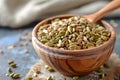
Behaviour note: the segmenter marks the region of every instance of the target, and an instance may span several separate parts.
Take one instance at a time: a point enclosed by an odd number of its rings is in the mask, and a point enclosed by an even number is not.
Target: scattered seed
[[[3,54],[4,53],[3,50],[0,50],[0,54]]]
[[[42,73],[40,71],[36,71],[37,75],[38,74]]]
[[[50,76],[46,79],[49,80],[53,80],[52,76]]]
[[[13,72],[11,67],[10,67],[6,70],[10,73]]]
[[[28,35],[29,33],[29,31],[28,30],[24,30],[23,33],[24,35]]]
[[[10,76],[11,78],[16,79],[20,78],[20,74],[16,73],[11,73]]]
[[[23,36],[19,38],[19,41],[27,41],[31,42],[31,40],[32,42],[31,37],[25,36]]]
[[[25,53],[29,53],[31,52],[27,49],[26,48]]]
[[[48,69],[49,72],[55,72],[54,69],[53,70],[50,66]]]
[[[45,65],[45,68],[48,69],[50,67],[47,65]]]
[[[79,78],[79,76],[75,76],[74,75],[73,80],[78,80]]]
[[[30,78],[25,78],[25,80],[33,80],[33,78],[32,78],[28,77]]]
[[[16,74],[14,72],[10,74],[10,78],[11,76],[13,79],[13,75]]]
[[[11,67],[16,68],[17,67],[15,63],[10,64]]]
[[[16,73],[13,75],[13,78],[18,79],[16,78],[20,78],[20,74]]]
[[[25,47],[28,46],[28,43],[24,43],[20,44],[21,47]]]
[[[15,45],[12,45],[8,46],[8,49],[12,49],[16,46]]]
[[[9,65],[15,62],[12,60],[11,59],[8,63]]]
[[[10,74],[6,73],[5,76],[8,77],[9,75]]]

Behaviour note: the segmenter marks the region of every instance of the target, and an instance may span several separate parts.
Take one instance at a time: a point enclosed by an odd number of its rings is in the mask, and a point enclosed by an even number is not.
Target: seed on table
[[[20,44],[21,47],[25,47],[28,46],[28,43],[24,43]]]
[[[50,76],[46,79],[49,80],[53,80],[52,76]]]
[[[48,69],[50,67],[47,65],[45,65],[45,68]]]
[[[79,78],[79,76],[75,76],[74,75],[73,80],[78,80]]]
[[[11,73],[12,72],[13,72],[11,67],[10,67],[6,70]]]
[[[10,64],[11,67],[16,68],[17,67],[15,63]]]
[[[25,78],[25,80],[33,80],[33,78],[32,78],[28,77],[30,78]]]
[[[42,73],[40,71],[36,71],[37,75],[38,74]]]
[[[23,33],[24,35],[28,35],[29,33],[29,31],[28,30],[24,30]]]
[[[29,53],[31,52],[27,49],[26,48],[25,53]]]
[[[99,73],[103,73],[104,71],[104,67],[102,65],[98,70]]]
[[[11,59],[8,63],[9,65],[15,62],[12,60]]]
[[[8,77],[10,75],[7,73],[4,75]]]
[[[10,77],[14,79],[16,79],[20,78],[20,74],[16,73],[14,73],[14,72],[10,74]]]
[[[13,78],[18,79],[16,78],[20,78],[20,74],[16,73],[13,75]]]
[[[50,72],[55,72],[54,69],[53,69],[49,67],[48,70]]]
[[[10,74],[10,78],[11,76],[12,78],[15,73],[14,72]]]
[[[3,54],[3,50],[0,50],[0,54]]]
[[[8,46],[8,49],[12,49],[16,46],[15,45],[12,45]]]

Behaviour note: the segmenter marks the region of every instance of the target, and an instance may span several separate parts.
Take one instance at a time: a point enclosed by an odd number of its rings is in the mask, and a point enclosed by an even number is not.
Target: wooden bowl
[[[51,21],[52,20],[56,18],[60,18],[60,19],[72,17],[72,15],[61,15],[63,16],[58,16],[46,19],[41,22],[37,24],[33,30],[32,35],[32,40],[33,46],[35,50],[42,60],[51,67],[55,70],[59,72],[64,75],[69,76],[77,76],[75,75],[79,76],[88,74],[93,71],[97,69],[107,61],[111,54],[113,50],[115,41],[115,33],[112,27],[113,26],[110,26],[107,22],[102,20],[103,21],[100,21],[105,28],[111,32],[111,36],[109,40],[101,45],[97,47],[87,49],[77,50],[62,50],[53,48],[45,45],[40,42],[37,38],[37,34],[38,30],[41,25],[50,23]]]

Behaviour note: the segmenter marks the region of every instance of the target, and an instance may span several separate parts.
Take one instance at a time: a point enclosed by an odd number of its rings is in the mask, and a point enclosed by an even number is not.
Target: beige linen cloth
[[[4,27],[8,26],[9,27],[16,28],[21,27],[30,23],[37,20],[41,20],[41,19],[56,15],[63,14],[69,14],[67,13],[74,14],[89,14],[97,11],[102,8],[112,0],[0,0],[0,26]],[[108,15],[111,17],[113,17],[120,16],[120,9],[117,10],[112,13]]]

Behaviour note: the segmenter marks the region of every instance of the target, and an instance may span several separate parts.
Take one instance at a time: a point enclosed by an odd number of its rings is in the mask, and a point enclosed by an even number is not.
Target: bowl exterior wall
[[[84,52],[84,54],[82,55],[67,55],[54,52],[56,53],[53,52],[55,51],[51,51],[48,49],[46,49],[37,44],[36,40],[33,38],[32,40],[33,46],[38,55],[43,61],[57,71],[64,75],[69,76],[73,76],[77,75],[82,76],[80,75],[85,75],[97,69],[103,64],[107,61],[113,50],[115,40],[110,42],[112,42],[112,43],[104,47],[100,48],[101,49],[94,51],[96,50],[92,50]],[[95,53],[92,55],[93,54],[89,55],[83,55],[87,53]],[[80,54],[82,54],[81,51]]]

